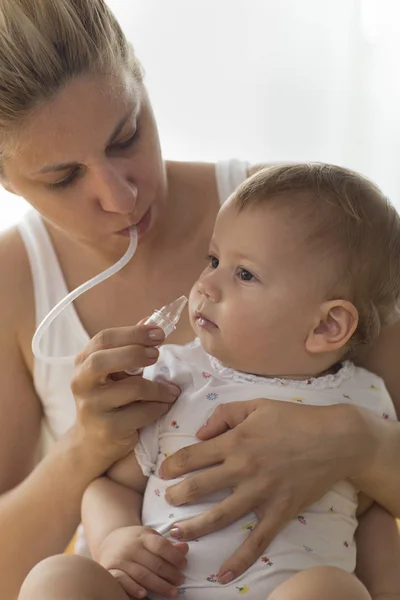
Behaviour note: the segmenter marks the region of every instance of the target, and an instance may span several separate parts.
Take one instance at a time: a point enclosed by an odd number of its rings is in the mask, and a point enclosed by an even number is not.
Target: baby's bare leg
[[[282,584],[269,596],[267,600],[371,600],[371,597],[365,587],[355,576],[335,567],[314,567],[298,573]]]
[[[18,600],[130,600],[115,578],[98,564],[89,559],[72,555],[59,555],[44,560],[35,567],[27,577],[21,589]]]

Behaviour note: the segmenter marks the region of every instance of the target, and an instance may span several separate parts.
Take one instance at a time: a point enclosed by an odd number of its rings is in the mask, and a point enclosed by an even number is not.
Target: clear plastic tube
[[[176,300],[169,304],[164,306],[160,309],[155,310],[151,316],[145,321],[145,324],[153,324],[159,327],[164,331],[165,337],[167,337],[174,331],[188,300],[183,294]],[[140,375],[143,371],[143,367],[124,371],[130,375]]]
[[[54,307],[43,320],[38,327],[32,339],[32,351],[35,357],[47,363],[56,364],[71,363],[75,358],[75,356],[47,356],[43,354],[40,349],[40,343],[43,336],[52,323],[66,307],[82,294],[110,277],[122,269],[131,259],[134,255],[137,249],[138,237],[136,227],[130,227],[130,241],[128,249],[121,259],[104,271],[83,284],[71,292]]]

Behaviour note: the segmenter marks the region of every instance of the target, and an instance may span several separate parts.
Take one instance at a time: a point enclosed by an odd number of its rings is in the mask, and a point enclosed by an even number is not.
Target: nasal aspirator
[[[71,364],[76,356],[47,356],[43,354],[40,349],[40,342],[45,332],[52,323],[66,307],[82,294],[113,275],[119,271],[129,262],[136,252],[138,239],[136,227],[130,227],[130,242],[127,250],[123,257],[110,267],[72,291],[55,306],[42,321],[35,332],[32,341],[32,351],[35,357],[47,363],[54,364]],[[145,322],[147,324],[151,323],[162,328],[166,337],[174,331],[187,301],[186,296],[182,296],[173,302],[155,311]],[[143,370],[143,368],[126,372],[129,374],[140,374]]]
[[[145,324],[153,324],[161,328],[164,332],[166,339],[176,328],[176,326],[187,303],[187,298],[183,295],[171,303],[166,305],[159,309],[155,310],[151,316],[145,321]],[[125,371],[128,375],[137,375],[143,372],[143,368],[134,369]]]

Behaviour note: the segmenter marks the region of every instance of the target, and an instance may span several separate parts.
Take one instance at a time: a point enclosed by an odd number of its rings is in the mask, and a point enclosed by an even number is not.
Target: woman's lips
[[[151,220],[151,206],[136,225],[133,225],[136,227],[139,238],[143,237],[149,228]],[[118,232],[119,235],[128,236],[130,235],[130,226],[119,231]]]
[[[130,233],[130,228],[125,228],[125,229],[118,231],[117,234],[123,236],[129,237]]]
[[[136,226],[139,237],[141,237],[146,233],[149,228],[151,220],[151,207],[150,207],[139,222],[138,222]]]

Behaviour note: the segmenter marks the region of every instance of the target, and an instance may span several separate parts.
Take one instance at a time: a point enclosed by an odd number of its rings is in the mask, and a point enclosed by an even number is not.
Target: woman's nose
[[[99,174],[96,182],[97,186],[97,196],[99,203],[104,211],[122,214],[129,214],[133,212],[137,201],[138,193],[137,186],[133,183],[128,181],[124,175],[111,167],[103,168]]]

